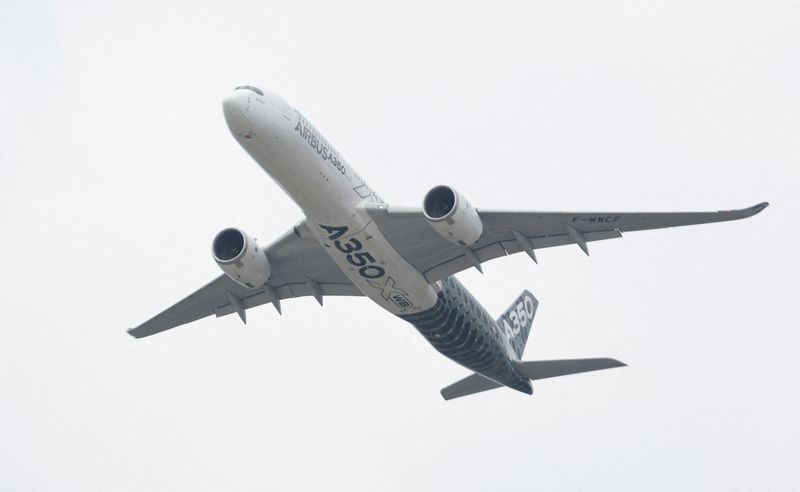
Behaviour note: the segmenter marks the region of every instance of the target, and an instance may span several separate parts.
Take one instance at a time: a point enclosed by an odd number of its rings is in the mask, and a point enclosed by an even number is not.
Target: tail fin
[[[526,289],[514,302],[496,321],[504,329],[508,336],[512,346],[518,359],[522,357],[532,323],[538,307],[538,300]]]

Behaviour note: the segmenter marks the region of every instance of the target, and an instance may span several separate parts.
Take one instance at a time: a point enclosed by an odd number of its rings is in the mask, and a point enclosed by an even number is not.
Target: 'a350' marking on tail
[[[503,316],[503,328],[509,340],[519,334],[523,326],[527,325],[529,321],[533,319],[535,306],[531,295],[525,295],[509,310]]]

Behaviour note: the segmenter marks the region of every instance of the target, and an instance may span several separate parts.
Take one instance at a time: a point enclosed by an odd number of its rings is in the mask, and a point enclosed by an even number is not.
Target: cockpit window
[[[261,96],[264,96],[263,92],[259,89],[255,87],[251,86],[239,86],[234,90],[238,90],[243,89],[252,91]]]

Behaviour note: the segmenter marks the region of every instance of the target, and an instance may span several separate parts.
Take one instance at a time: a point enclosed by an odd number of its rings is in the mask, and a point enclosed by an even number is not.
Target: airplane
[[[321,305],[325,296],[365,296],[386,310],[413,325],[437,351],[474,373],[440,390],[445,401],[504,386],[531,395],[534,380],[624,366],[622,362],[609,358],[521,361],[539,301],[527,289],[495,320],[453,275],[473,267],[482,272],[483,262],[523,251],[536,263],[538,249],[575,244],[587,255],[589,242],[622,237],[624,232],[736,220],[756,215],[769,205],[765,202],[746,209],[714,212],[668,213],[499,211],[478,209],[450,185],[436,185],[424,196],[421,208],[388,205],[304,116],[281,97],[253,86],[243,85],[228,93],[222,104],[227,126],[238,143],[300,207],[305,217],[265,249],[240,228],[225,228],[212,241],[212,257],[224,273],[203,287],[137,327],[127,330],[135,338],[145,337],[212,315],[219,317],[235,313],[246,323],[246,310],[270,302],[280,314],[283,299],[311,296]]]

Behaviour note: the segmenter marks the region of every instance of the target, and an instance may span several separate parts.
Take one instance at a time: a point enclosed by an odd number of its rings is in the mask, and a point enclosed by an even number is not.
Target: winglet
[[[759,213],[769,206],[769,202],[765,202],[767,201],[755,205],[749,209],[752,213],[752,215],[758,214]]]
[[[743,209],[729,210],[723,210],[718,212],[731,216],[731,219],[726,220],[732,220],[746,218],[753,216],[761,212],[769,206],[769,202],[762,202],[752,206]]]

